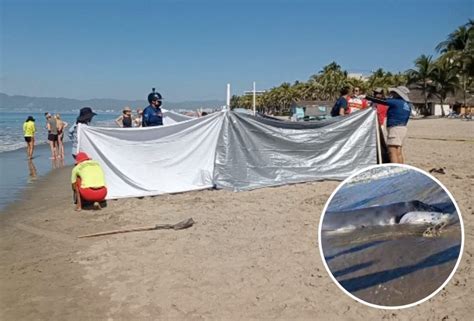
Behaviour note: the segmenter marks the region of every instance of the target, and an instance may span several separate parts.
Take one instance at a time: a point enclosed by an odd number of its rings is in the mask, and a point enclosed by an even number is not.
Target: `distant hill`
[[[140,107],[146,107],[148,104],[146,100],[136,100],[100,99],[77,100],[77,99],[46,97],[32,97],[16,95],[11,96],[0,92],[0,111],[5,112],[19,111],[32,112],[41,112],[45,111],[56,112],[77,112],[81,107],[90,106],[96,111],[103,112],[113,112],[117,113],[121,111],[124,106],[129,106],[133,109]],[[208,109],[214,109],[219,107],[225,105],[225,101],[216,100],[198,101],[170,102],[165,100],[163,104],[163,108],[175,110],[196,110],[197,108]]]

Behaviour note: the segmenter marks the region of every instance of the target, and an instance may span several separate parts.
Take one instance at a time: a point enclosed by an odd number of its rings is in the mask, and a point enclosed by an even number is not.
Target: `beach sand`
[[[34,188],[25,191],[23,200],[6,208],[0,215],[0,320],[89,320],[221,319],[232,320],[250,319],[407,320],[467,320],[472,318],[472,300],[474,293],[472,264],[474,249],[474,216],[472,187],[474,179],[474,123],[453,119],[411,120],[405,151],[407,163],[428,171],[433,168],[445,168],[445,174],[434,174],[450,191],[458,202],[465,227],[465,247],[461,263],[454,277],[440,293],[423,304],[405,310],[381,310],[368,307],[345,295],[333,282],[323,266],[317,243],[317,231],[322,210],[326,201],[339,182],[330,181],[292,185],[237,193],[220,190],[210,190],[138,199],[126,199],[108,202],[108,207],[100,211],[74,212],[69,181],[70,168],[59,169],[34,183]],[[185,231],[166,230],[128,233],[80,240],[78,235],[122,228],[177,222],[190,216],[198,223]]]

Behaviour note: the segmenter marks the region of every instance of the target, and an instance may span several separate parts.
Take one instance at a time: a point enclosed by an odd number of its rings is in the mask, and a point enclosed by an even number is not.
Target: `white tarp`
[[[101,128],[81,125],[78,130],[79,135],[78,148],[100,162],[104,169],[108,190],[107,199],[145,196],[188,191],[213,187],[243,190],[275,185],[325,179],[343,179],[363,167],[376,163],[376,111],[369,109],[357,113],[312,124],[299,124],[273,121],[249,115],[239,114],[226,111],[161,127],[137,128]]]
[[[163,117],[163,125],[169,125],[188,120],[194,119],[196,117],[192,117],[181,114],[170,110],[162,109]]]
[[[213,175],[216,146],[218,136],[222,123],[223,113],[217,113],[206,117],[195,119],[166,126],[142,128],[103,128],[88,126],[79,126],[79,136],[78,147],[80,151],[85,151],[93,159],[99,161],[104,169],[108,191],[107,199],[130,197],[146,196],[208,188],[213,187]]]

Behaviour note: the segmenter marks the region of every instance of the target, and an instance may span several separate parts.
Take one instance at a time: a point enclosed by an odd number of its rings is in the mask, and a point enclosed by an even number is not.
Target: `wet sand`
[[[459,220],[456,224],[447,226],[440,231],[440,235],[429,237],[422,237],[427,226],[405,226],[401,225],[372,227],[354,230],[346,233],[332,234],[323,231],[322,239],[323,249],[328,267],[341,286],[358,298],[369,303],[382,306],[401,306],[414,303],[427,297],[443,285],[453,270],[460,254],[461,240],[461,230]]]
[[[285,186],[238,193],[208,190],[140,199],[126,199],[108,202],[108,207],[99,212],[85,211],[77,213],[72,209],[69,179],[70,168],[57,170],[35,182],[33,188],[25,191],[23,200],[0,212],[0,320],[96,320],[217,319],[239,320],[243,319],[414,320],[467,320],[472,317],[474,232],[474,216],[472,190],[474,175],[474,122],[443,119],[410,121],[406,151],[406,162],[426,170],[443,167],[446,174],[434,174],[451,192],[459,204],[466,231],[465,249],[459,269],[447,286],[432,299],[416,307],[402,310],[381,310],[368,307],[345,295],[330,279],[319,256],[317,232],[321,212],[326,201],[339,182],[323,182]],[[77,239],[78,235],[114,229],[176,222],[191,216],[198,223],[188,230],[139,232],[87,239]]]
[[[68,141],[65,145],[65,159],[58,159],[54,161],[50,159],[51,154],[49,144],[36,144],[32,161],[28,160],[26,154],[26,148],[19,149],[0,153],[0,210],[4,208],[10,203],[21,198],[25,188],[33,187],[32,183],[40,177],[48,174],[53,169],[73,164],[73,160],[70,152],[71,145]]]

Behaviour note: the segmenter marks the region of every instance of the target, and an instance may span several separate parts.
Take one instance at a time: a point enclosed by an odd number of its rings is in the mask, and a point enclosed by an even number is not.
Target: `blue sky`
[[[1,6],[0,92],[43,97],[144,99],[152,87],[156,87],[166,99],[171,101],[225,99],[226,83],[232,83],[232,92],[239,95],[252,88],[252,81],[256,81],[258,89],[268,89],[284,82],[305,81],[328,63],[335,61],[348,71],[368,73],[380,67],[393,72],[403,71],[412,67],[413,61],[421,54],[435,54],[434,47],[451,32],[474,16],[473,2],[460,0],[400,1],[301,1],[295,0],[213,1],[185,0],[181,1],[29,0],[0,0]]]

